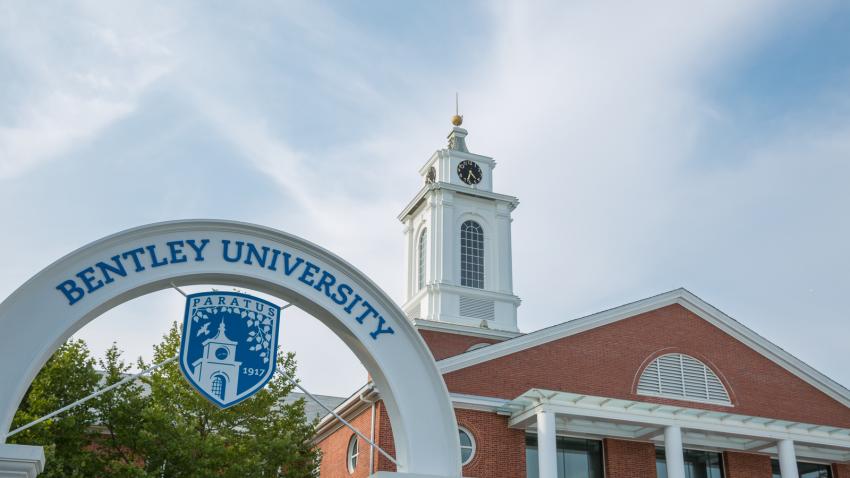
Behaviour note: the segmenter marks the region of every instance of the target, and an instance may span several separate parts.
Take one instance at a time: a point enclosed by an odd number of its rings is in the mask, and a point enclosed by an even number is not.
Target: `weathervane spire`
[[[457,92],[456,93],[456,113],[452,118],[452,124],[459,127],[462,123],[463,122],[463,118],[459,113],[459,96]]]

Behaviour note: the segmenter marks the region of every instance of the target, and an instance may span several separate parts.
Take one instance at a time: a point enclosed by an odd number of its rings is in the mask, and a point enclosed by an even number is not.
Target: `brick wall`
[[[463,467],[463,476],[475,478],[525,478],[525,431],[508,428],[507,418],[493,413],[455,409],[458,424],[471,432],[476,443],[476,452],[471,462]],[[656,478],[654,443],[621,440],[608,438],[603,440],[605,474],[606,478]],[[347,448],[352,432],[344,426],[318,444],[323,453],[320,476],[324,478],[365,478],[369,476],[369,444],[359,438],[360,455],[354,474],[349,474],[346,466]],[[724,473],[725,478],[768,478],[772,477],[770,456],[766,455],[727,451],[723,453]],[[381,401],[376,404],[375,442],[395,457],[391,423]],[[356,428],[368,436],[371,417],[369,408],[350,421]],[[373,458],[376,471],[395,471],[395,465],[375,449]],[[833,478],[850,478],[850,464],[832,464]]]
[[[772,478],[771,458],[767,455],[727,451],[723,453],[724,472],[725,478]]]
[[[493,413],[455,409],[458,425],[470,431],[476,443],[476,451],[470,463],[463,467],[463,476],[481,478],[511,478],[524,477],[526,472],[525,449],[525,431],[508,428],[507,417]]]
[[[335,478],[342,477],[365,478],[369,476],[369,443],[358,437],[359,453],[356,469],[353,474],[349,473],[347,467],[347,448],[353,432],[348,427],[341,427],[321,442],[318,446],[322,452],[322,458],[320,466],[320,476],[324,478]],[[366,436],[370,435],[371,409],[367,409],[359,415],[347,420],[358,430]]]
[[[833,464],[832,467],[833,478],[850,478],[850,464]]]
[[[656,451],[653,443],[609,439],[603,439],[605,472],[606,478],[656,478]]]
[[[679,305],[672,305],[581,333],[444,375],[449,390],[455,392],[513,399],[531,388],[541,388],[657,403],[665,403],[728,412],[728,407],[640,396],[635,393],[639,373],[651,358],[663,353],[681,352],[692,355],[708,364],[726,385],[735,406],[734,413],[850,428],[850,409],[839,403],[753,350]]]
[[[377,402],[376,421],[376,443],[391,456],[395,457],[395,451],[391,424],[385,407],[381,401]],[[396,471],[396,466],[381,453],[375,450],[376,471]]]
[[[420,334],[433,354],[435,360],[441,360],[465,352],[473,345],[481,343],[491,344],[500,342],[500,340],[449,333],[425,330],[419,330]]]
[[[508,428],[507,417],[491,413],[466,410],[456,410],[457,423],[471,432],[476,443],[476,451],[471,462],[463,467],[463,476],[482,478],[516,478],[525,476],[525,431]],[[320,470],[323,478],[350,477],[360,478],[368,476],[368,464],[369,444],[360,439],[360,457],[354,474],[349,474],[346,467],[347,448],[352,432],[346,428],[340,428],[319,444],[323,457]],[[395,456],[390,420],[381,401],[376,406],[376,419],[375,442],[391,455]],[[376,450],[373,458],[376,471],[395,471],[395,465]],[[351,421],[356,428],[368,436],[370,417],[370,411],[366,410]]]

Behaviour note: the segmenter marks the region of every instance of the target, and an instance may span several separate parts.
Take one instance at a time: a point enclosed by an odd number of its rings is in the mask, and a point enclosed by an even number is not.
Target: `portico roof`
[[[683,431],[683,441],[686,446],[724,450],[732,450],[776,454],[776,441],[786,439],[794,440],[797,457],[834,462],[850,461],[850,429],[837,427],[693,408],[538,389],[531,389],[515,399],[503,402],[496,407],[497,411],[509,416],[509,427],[530,430],[536,430],[536,416],[539,411],[555,412],[558,433],[662,442],[665,426],[679,426]],[[457,407],[460,397],[452,396]],[[472,396],[465,399],[473,404]]]

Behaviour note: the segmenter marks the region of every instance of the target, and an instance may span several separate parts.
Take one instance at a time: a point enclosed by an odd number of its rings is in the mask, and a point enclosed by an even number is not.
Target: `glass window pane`
[[[832,478],[831,469],[829,465],[811,463],[801,462],[797,462],[797,465],[799,478]],[[772,474],[774,478],[781,478],[780,466],[778,460],[774,459],[771,460],[772,468]]]
[[[483,230],[479,224],[474,221],[466,221],[461,226],[461,285],[469,287],[484,288],[484,255]]]
[[[425,285],[425,273],[426,253],[427,239],[426,235],[427,229],[423,229],[420,234],[418,246],[418,273],[417,275],[418,289],[422,289]]]
[[[526,435],[526,474],[527,478],[539,478],[537,447],[536,435]]]
[[[461,448],[461,455],[462,463],[464,463],[468,462],[472,454],[472,448]]]
[[[660,461],[656,460],[656,466],[657,478],[667,478],[666,466],[666,462],[662,460],[663,461]]]
[[[459,433],[460,443],[462,447],[466,446],[467,447],[471,447],[472,443],[471,439],[467,433],[463,430],[459,430]]]
[[[685,449],[683,452],[686,478],[723,478],[722,457],[720,453],[706,451]],[[665,451],[663,447],[656,447],[656,467],[658,478],[666,478],[667,476]]]
[[[602,447],[600,441],[563,437],[558,437],[556,442],[558,478],[604,478],[602,458]],[[526,472],[528,478],[538,478],[538,460],[537,439],[535,435],[526,435]]]

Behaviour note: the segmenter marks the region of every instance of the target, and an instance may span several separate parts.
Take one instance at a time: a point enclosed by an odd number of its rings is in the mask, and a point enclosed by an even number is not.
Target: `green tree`
[[[149,403],[149,396],[140,382],[136,380],[129,382],[99,396],[91,402],[96,414],[96,423],[92,429],[97,433],[97,457],[100,463],[100,472],[102,476],[142,477],[147,476],[142,467],[143,462],[138,452],[140,445],[139,437],[144,429],[144,412]],[[132,368],[121,357],[121,352],[114,343],[98,363],[103,375],[103,386],[112,385],[124,379]]]
[[[197,393],[183,378],[177,364],[172,362],[156,371],[143,380],[150,388],[150,405],[145,408],[144,427],[138,448],[145,455],[145,469],[167,478],[200,477],[214,476],[219,477],[310,477],[319,460],[318,452],[312,447],[313,424],[306,422],[303,399],[291,404],[284,404],[284,399],[294,388],[280,374],[275,375],[266,387],[251,398],[225,410],[221,410]],[[162,342],[155,347],[153,361],[157,363],[177,354],[180,340],[178,325],[174,323]],[[278,354],[277,367],[291,376],[295,375],[296,366],[294,354]],[[139,368],[148,368],[148,364],[140,361]]]
[[[42,444],[49,455],[44,477],[80,477],[87,476],[156,478],[223,477],[311,477],[319,462],[319,452],[310,444],[315,425],[306,421],[303,399],[287,405],[283,400],[294,388],[280,374],[275,375],[265,388],[251,398],[223,411],[197,393],[184,379],[176,362],[171,362],[141,380],[123,385],[55,418],[12,437],[16,443]],[[71,341],[62,346],[47,363],[30,387],[15,418],[15,427],[42,416],[93,392],[99,380],[105,385],[113,384],[124,378],[130,369],[114,343],[99,362],[101,375],[95,369],[95,363],[83,341]],[[177,355],[180,339],[176,322],[154,349],[153,364]],[[293,354],[279,354],[277,366],[291,376],[295,376],[296,364]],[[138,367],[145,370],[151,366],[139,358]]]
[[[61,346],[47,362],[31,384],[25,395],[13,420],[12,429],[19,427],[84,397],[95,391],[100,377],[84,340],[71,340]],[[10,443],[39,444],[44,445],[47,462],[43,478],[66,477],[71,478],[97,476],[100,462],[90,448],[95,438],[92,429],[97,416],[90,406],[83,405],[74,408],[58,416],[32,427],[9,438]]]

